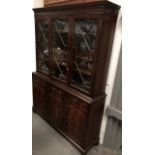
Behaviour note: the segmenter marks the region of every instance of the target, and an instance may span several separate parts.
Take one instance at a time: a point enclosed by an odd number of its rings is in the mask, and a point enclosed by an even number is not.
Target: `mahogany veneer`
[[[59,5],[69,5],[81,3],[88,3],[102,1],[104,0],[44,0],[44,3],[46,7],[53,5],[51,6],[56,5],[58,6]]]

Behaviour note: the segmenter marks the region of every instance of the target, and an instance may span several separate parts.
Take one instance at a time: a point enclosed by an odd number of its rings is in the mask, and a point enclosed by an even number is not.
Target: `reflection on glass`
[[[52,22],[52,55],[52,63],[51,76],[54,78],[60,79],[62,81],[66,81],[67,73],[67,67],[68,49],[68,21],[64,20],[59,20],[57,19]]]
[[[92,19],[80,19],[75,21],[75,26],[74,41],[74,45],[73,49],[74,51],[72,64],[73,68],[71,77],[71,81],[72,85],[73,85],[88,92],[90,90],[90,86],[92,77],[93,61],[93,54],[95,50],[96,32],[97,31],[96,20]]]
[[[38,25],[38,31],[39,29],[38,36],[38,57],[39,67],[38,65],[39,71],[40,71],[46,74],[49,74],[48,61],[48,56],[49,52],[48,47],[48,22],[47,20],[43,20],[39,22]]]

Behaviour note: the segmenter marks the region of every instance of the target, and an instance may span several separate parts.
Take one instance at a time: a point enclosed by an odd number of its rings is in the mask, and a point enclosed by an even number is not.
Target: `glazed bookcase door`
[[[97,24],[96,19],[87,19],[83,18],[85,19],[75,19],[74,23],[73,42],[73,46],[72,50],[73,50],[71,63],[72,65],[71,70],[71,78],[70,82],[72,86],[84,91],[88,93],[90,93],[92,83],[93,69],[94,68],[93,65],[94,60],[93,60],[95,49],[96,44]]]
[[[50,74],[51,77],[60,81],[67,83],[68,75],[68,53],[69,55],[68,48],[69,50],[68,43],[69,25],[69,20],[65,19],[52,19],[51,24],[51,43],[51,53],[50,57],[51,61]]]
[[[37,35],[37,57],[38,65],[37,67],[38,71],[39,71],[47,75],[49,75],[49,49],[48,45],[49,41],[49,20],[47,19],[38,19],[36,23]]]

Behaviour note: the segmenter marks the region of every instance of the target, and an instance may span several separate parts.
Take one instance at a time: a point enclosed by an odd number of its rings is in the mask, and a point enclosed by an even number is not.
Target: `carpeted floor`
[[[71,144],[62,136],[58,133],[50,126],[36,114],[33,114],[33,118],[32,133],[32,145],[33,149],[32,151],[32,155],[80,155],[80,154],[76,148]],[[119,155],[115,153],[112,153],[108,150],[107,149],[103,149],[103,147],[99,146],[97,147],[95,147],[90,150],[87,155]]]

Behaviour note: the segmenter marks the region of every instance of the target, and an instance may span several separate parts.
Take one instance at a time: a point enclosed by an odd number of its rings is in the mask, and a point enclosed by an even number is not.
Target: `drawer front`
[[[50,84],[44,80],[35,75],[33,75],[33,83],[36,83],[40,85],[40,86],[47,87],[47,88],[50,87]]]
[[[66,102],[74,104],[77,108],[83,111],[88,112],[89,108],[89,103],[87,103],[80,99],[76,97],[69,94],[65,94],[65,96],[64,97]]]
[[[50,93],[55,96],[59,97],[63,97],[63,91],[58,88],[57,88],[54,86],[50,86]]]

